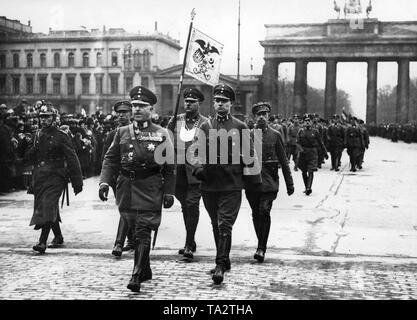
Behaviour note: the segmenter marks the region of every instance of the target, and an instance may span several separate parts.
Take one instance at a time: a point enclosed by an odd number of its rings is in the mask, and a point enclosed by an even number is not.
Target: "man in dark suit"
[[[200,103],[204,102],[204,96],[201,91],[195,88],[188,88],[183,91],[184,103],[184,113],[177,116],[176,125],[172,118],[167,128],[173,132],[175,151],[179,159],[176,166],[176,181],[175,196],[180,201],[182,210],[186,233],[185,247],[179,250],[179,254],[182,254],[188,260],[193,259],[196,250],[195,235],[199,219],[199,205],[201,196],[200,181],[192,175],[192,165],[186,160],[186,151],[192,144],[200,128],[208,119],[200,114],[199,109]],[[174,124],[176,129],[172,130],[174,126]]]
[[[230,115],[232,104],[235,100],[235,92],[229,85],[220,84],[213,87],[215,116],[202,125],[201,129],[205,137],[197,138],[202,148],[206,149],[206,158],[201,157],[202,164],[196,166],[194,173],[196,177],[202,181],[201,188],[203,201],[211,220],[216,248],[216,265],[212,278],[215,284],[223,283],[224,272],[230,270],[231,266],[229,255],[232,241],[232,229],[237,217],[241,204],[244,181],[244,174],[248,173],[247,177],[252,183],[261,185],[260,167],[258,174],[249,175],[247,166],[250,160],[242,156],[243,131],[246,130],[250,139],[250,131],[246,124]],[[250,146],[253,152],[253,142]],[[214,153],[214,146],[217,146]]]
[[[276,199],[279,187],[279,182],[278,171],[280,167],[284,176],[288,195],[294,194],[294,185],[290,168],[288,163],[282,138],[280,133],[269,126],[267,121],[271,110],[270,104],[266,102],[261,102],[253,105],[252,112],[256,122],[255,129],[262,130],[262,140],[258,141],[254,139],[255,143],[262,143],[262,169],[261,173],[262,179],[262,187],[253,189],[253,185],[249,185],[245,188],[247,198],[252,210],[253,223],[258,240],[258,244],[254,259],[260,262],[264,261],[268,238],[270,230],[271,220],[270,213],[274,199]]]
[[[109,186],[115,174],[119,173],[116,186],[116,202],[120,211],[126,216],[129,226],[135,230],[135,248],[133,273],[127,288],[134,292],[140,292],[141,283],[152,278],[150,263],[151,230],[156,231],[160,225],[162,208],[169,208],[174,204],[175,181],[175,165],[166,161],[161,161],[164,152],[168,160],[170,156],[174,157],[173,145],[167,130],[151,122],[153,106],[157,101],[155,94],[145,87],[138,86],[131,89],[130,93],[134,122],[127,126],[119,127],[116,132],[112,143],[104,158],[100,179],[99,196],[102,201],[107,201]]]

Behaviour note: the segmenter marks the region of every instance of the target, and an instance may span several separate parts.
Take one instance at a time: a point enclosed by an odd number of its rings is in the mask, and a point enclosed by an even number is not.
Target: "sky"
[[[131,32],[152,33],[157,20],[158,31],[180,40],[180,44],[184,47],[187,39],[191,10],[195,7],[196,14],[193,26],[220,42],[224,45],[221,72],[225,74],[237,74],[238,22],[238,8],[239,0],[180,0],[121,0],[117,1],[89,0],[15,0],[2,3],[1,15],[26,23],[30,19],[33,32],[48,33],[49,28],[56,30],[67,30],[82,29],[82,25],[89,30],[93,28],[122,28]],[[261,74],[263,63],[263,47],[258,43],[265,38],[266,32],[265,24],[306,23],[323,23],[330,19],[336,18],[337,14],[333,10],[333,0],[240,0],[240,34],[240,74]],[[350,94],[353,107],[357,116],[364,116],[366,101],[366,63],[339,63],[337,86]],[[377,18],[381,21],[417,21],[417,0],[373,0],[371,18]],[[395,86],[397,79],[397,67],[395,63],[378,63],[378,88],[388,85]],[[308,69],[308,84],[313,87],[324,88],[325,80],[325,63],[310,63]],[[280,67],[280,76],[292,80],[294,76],[294,64],[285,64]],[[417,63],[412,63],[410,69],[410,78],[417,77]],[[362,0],[362,6],[366,7],[369,0]],[[345,0],[336,0],[342,8]],[[182,63],[182,58],[178,63]]]

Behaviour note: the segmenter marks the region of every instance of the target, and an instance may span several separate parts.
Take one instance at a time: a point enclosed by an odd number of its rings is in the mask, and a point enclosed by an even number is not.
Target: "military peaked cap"
[[[132,104],[136,103],[141,104],[148,104],[152,105],[156,104],[157,100],[157,98],[153,92],[146,88],[141,86],[137,86],[133,88],[132,88],[129,93],[131,100]]]
[[[252,108],[252,112],[255,116],[258,112],[265,111],[269,113],[271,112],[271,107],[269,102],[259,102],[255,104],[254,104]]]
[[[132,107],[132,105],[130,101],[126,100],[120,100],[115,103],[113,108],[115,112],[121,111],[123,110],[127,111],[131,111]]]
[[[231,100],[231,101],[235,101],[235,93],[233,89],[233,88],[226,84],[219,84],[214,87],[213,92],[214,98],[227,98]]]
[[[203,93],[199,90],[195,88],[188,88],[183,91],[183,95],[184,99],[191,100],[199,101],[202,102],[204,101],[204,97]]]

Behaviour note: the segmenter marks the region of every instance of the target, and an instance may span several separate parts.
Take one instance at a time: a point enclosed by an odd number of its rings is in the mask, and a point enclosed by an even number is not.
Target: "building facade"
[[[123,29],[104,29],[55,31],[50,30],[48,34],[32,33],[31,27],[0,16],[0,102],[12,106],[16,105],[23,99],[33,102],[40,99],[47,99],[57,106],[61,112],[78,113],[82,108],[89,114],[99,111],[110,112],[115,101],[128,97],[128,92],[133,86],[142,85],[154,91],[156,89],[154,76],[160,71],[178,64],[180,47],[179,41],[155,31],[152,35],[145,35],[128,33]]]

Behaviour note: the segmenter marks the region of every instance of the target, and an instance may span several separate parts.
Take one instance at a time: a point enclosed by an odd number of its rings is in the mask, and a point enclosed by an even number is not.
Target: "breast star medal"
[[[148,152],[149,151],[154,151],[155,149],[155,144],[151,143],[147,145]]]

